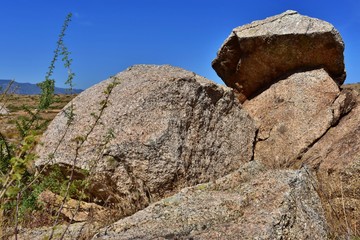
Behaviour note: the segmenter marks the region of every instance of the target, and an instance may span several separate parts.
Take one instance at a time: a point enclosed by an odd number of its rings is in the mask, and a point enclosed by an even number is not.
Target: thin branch
[[[99,113],[96,118],[90,129],[82,139],[78,142],[78,146],[76,148],[75,155],[73,160],[72,167],[68,184],[67,185],[66,191],[61,205],[57,213],[55,221],[53,225],[53,227],[48,240],[52,239],[54,232],[56,226],[57,226],[60,215],[63,208],[65,204],[67,196],[68,196],[70,187],[73,181],[73,178],[78,158],[79,152],[84,143],[85,143],[90,135],[98,124],[104,112],[108,105],[110,96],[115,86],[119,84],[117,81],[117,78],[112,78],[114,79],[112,83],[108,85],[104,92],[105,94],[105,99],[101,102],[101,106],[99,110]],[[67,231],[68,227],[64,230]]]

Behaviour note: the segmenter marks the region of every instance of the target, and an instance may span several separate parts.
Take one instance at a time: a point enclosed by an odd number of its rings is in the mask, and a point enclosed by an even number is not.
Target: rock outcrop
[[[251,98],[259,92],[268,87],[279,79],[296,72],[313,69],[324,68],[329,74],[338,84],[342,84],[345,78],[343,54],[344,48],[344,44],[337,30],[330,24],[324,21],[317,19],[303,16],[294,11],[287,11],[285,13],[246,25],[234,29],[230,35],[225,41],[212,65],[217,73],[227,85],[237,90],[240,94],[241,101]]]
[[[252,158],[256,128],[253,121],[238,103],[231,89],[219,86],[191,72],[169,66],[157,66],[139,65],[134,66],[110,79],[102,82],[80,94],[53,121],[44,135],[37,151],[40,157],[36,162],[37,167],[57,165],[61,167],[74,165],[78,168],[90,171],[92,185],[88,194],[100,204],[118,203],[120,216],[128,215],[147,206],[151,202],[186,187],[216,179],[237,169]],[[74,108],[75,114],[70,124],[68,115],[70,107]]]
[[[323,21],[302,16],[295,12],[289,11],[277,16],[236,28],[220,49],[217,57],[213,62],[213,67],[226,84],[240,93],[240,98],[244,103],[244,107],[254,119],[259,129],[254,150],[254,159],[272,168],[299,168],[304,165],[308,165],[315,172],[319,182],[318,192],[321,198],[332,234],[336,237],[346,234],[349,236],[358,234],[360,213],[359,198],[359,139],[357,129],[359,124],[358,107],[353,107],[360,102],[354,91],[338,89],[338,85],[343,82],[345,75],[343,57],[343,43],[340,36],[333,26]]]
[[[93,239],[326,239],[328,231],[319,198],[313,186],[316,182],[306,169],[298,170],[272,170],[268,171],[253,160],[242,168],[212,183],[203,184],[184,189],[175,195],[155,203],[129,217],[123,219],[101,230]]]
[[[84,200],[96,203],[97,210],[108,212],[105,207],[111,206],[118,210],[112,217],[115,222],[97,231],[92,239],[323,239],[359,235],[360,223],[360,97],[355,91],[339,88],[345,77],[343,57],[344,45],[339,34],[332,25],[320,20],[303,16],[292,10],[282,14],[235,29],[220,49],[212,67],[230,88],[219,86],[191,72],[169,66],[137,65],[81,93],[51,123],[37,149],[39,158],[36,162],[37,168],[60,166],[61,171],[67,171],[76,179],[88,178],[90,184],[86,193],[90,198]],[[85,211],[77,220],[87,220],[90,203],[78,201]],[[80,235],[78,223],[69,228]],[[100,225],[94,225],[90,232],[94,233]],[[41,236],[47,235],[50,229],[44,229]],[[54,200],[58,204],[58,196],[50,195]],[[61,214],[71,216],[72,210]]]

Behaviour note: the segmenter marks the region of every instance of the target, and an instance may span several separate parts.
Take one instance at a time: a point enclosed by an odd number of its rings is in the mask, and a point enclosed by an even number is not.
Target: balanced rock
[[[328,234],[326,223],[320,200],[314,188],[318,184],[305,168],[300,170],[267,170],[255,161],[253,161],[236,171],[212,183],[207,183],[184,189],[177,194],[150,205],[149,207],[100,230],[93,239],[220,239],[326,239]]]
[[[256,128],[254,122],[242,108],[230,88],[219,86],[196,74],[176,67],[166,66],[139,65],[132,67],[108,80],[102,82],[85,91],[75,98],[52,122],[43,136],[36,153],[41,157],[36,161],[37,167],[59,165],[63,170],[67,166],[75,165],[77,169],[84,169],[89,171],[92,178],[89,195],[100,204],[115,203],[120,205],[120,215],[127,215],[145,207],[152,201],[160,199],[164,195],[173,193],[178,189],[219,178],[237,169],[252,158]],[[71,115],[71,108],[75,109]],[[80,173],[76,176],[81,179]]]
[[[360,97],[356,98],[354,92],[345,90],[343,94],[347,95],[348,103],[347,105],[354,106],[352,100],[357,99],[356,105],[352,111],[342,118],[337,126],[332,128],[304,154],[301,161],[311,167],[316,171],[319,182],[319,191],[327,217],[329,225],[332,227],[332,232],[344,235],[349,234],[356,235],[360,235],[360,139]]]
[[[295,163],[308,149],[313,144],[326,133],[329,128],[337,123],[341,116],[350,110],[345,102],[349,100],[345,97],[341,97],[339,88],[325,70],[320,69],[311,71],[293,74],[289,77],[276,83],[256,97],[244,103],[244,107],[255,120],[259,128],[255,150],[254,159],[272,167],[287,167]]]
[[[219,50],[217,55],[212,64],[213,68],[226,84],[239,92],[241,100],[249,99],[278,80],[295,72],[320,68],[324,68],[329,74],[338,84],[342,84],[345,78],[344,62],[343,58],[344,44],[337,30],[330,24],[321,20],[301,15],[294,11],[288,11],[279,15],[271,17],[261,21],[256,21],[250,24],[235,28]]]

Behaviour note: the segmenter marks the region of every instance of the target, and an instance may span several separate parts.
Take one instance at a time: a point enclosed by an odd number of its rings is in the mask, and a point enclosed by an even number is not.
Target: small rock
[[[2,106],[1,102],[0,105],[0,115],[5,115],[9,114],[9,113],[8,109],[4,106]]]
[[[77,222],[91,221],[99,221],[104,220],[108,218],[112,215],[111,211],[103,207],[93,203],[88,203],[83,201],[72,199],[68,199],[63,203],[64,199],[59,195],[55,194],[48,190],[46,190],[39,195],[38,200],[39,203],[50,207],[56,211],[63,205],[62,207],[61,213],[70,220]]]

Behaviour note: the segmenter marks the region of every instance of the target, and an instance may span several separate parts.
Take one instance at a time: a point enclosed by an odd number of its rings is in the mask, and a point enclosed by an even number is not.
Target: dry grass
[[[349,169],[345,169],[341,172],[335,172],[331,173],[323,172],[317,174],[319,185],[318,193],[321,198],[327,221],[331,231],[330,239],[360,239],[360,200],[358,191],[360,184],[360,179],[352,176],[360,175],[359,169],[352,165]]]
[[[351,89],[356,90],[359,94],[360,92],[360,83],[355,83],[353,84],[345,84],[341,86],[343,89]]]
[[[38,105],[39,101],[39,95],[23,95],[11,94],[6,97],[6,101],[5,106],[9,111],[9,115],[0,115],[0,128],[3,135],[11,142],[16,142],[19,138],[19,133],[16,127],[16,121],[20,118],[27,115],[26,111],[24,110],[24,106],[34,111]],[[51,121],[61,110],[69,101],[73,99],[77,95],[55,95],[55,101],[50,108],[50,109],[40,115],[42,118]]]

